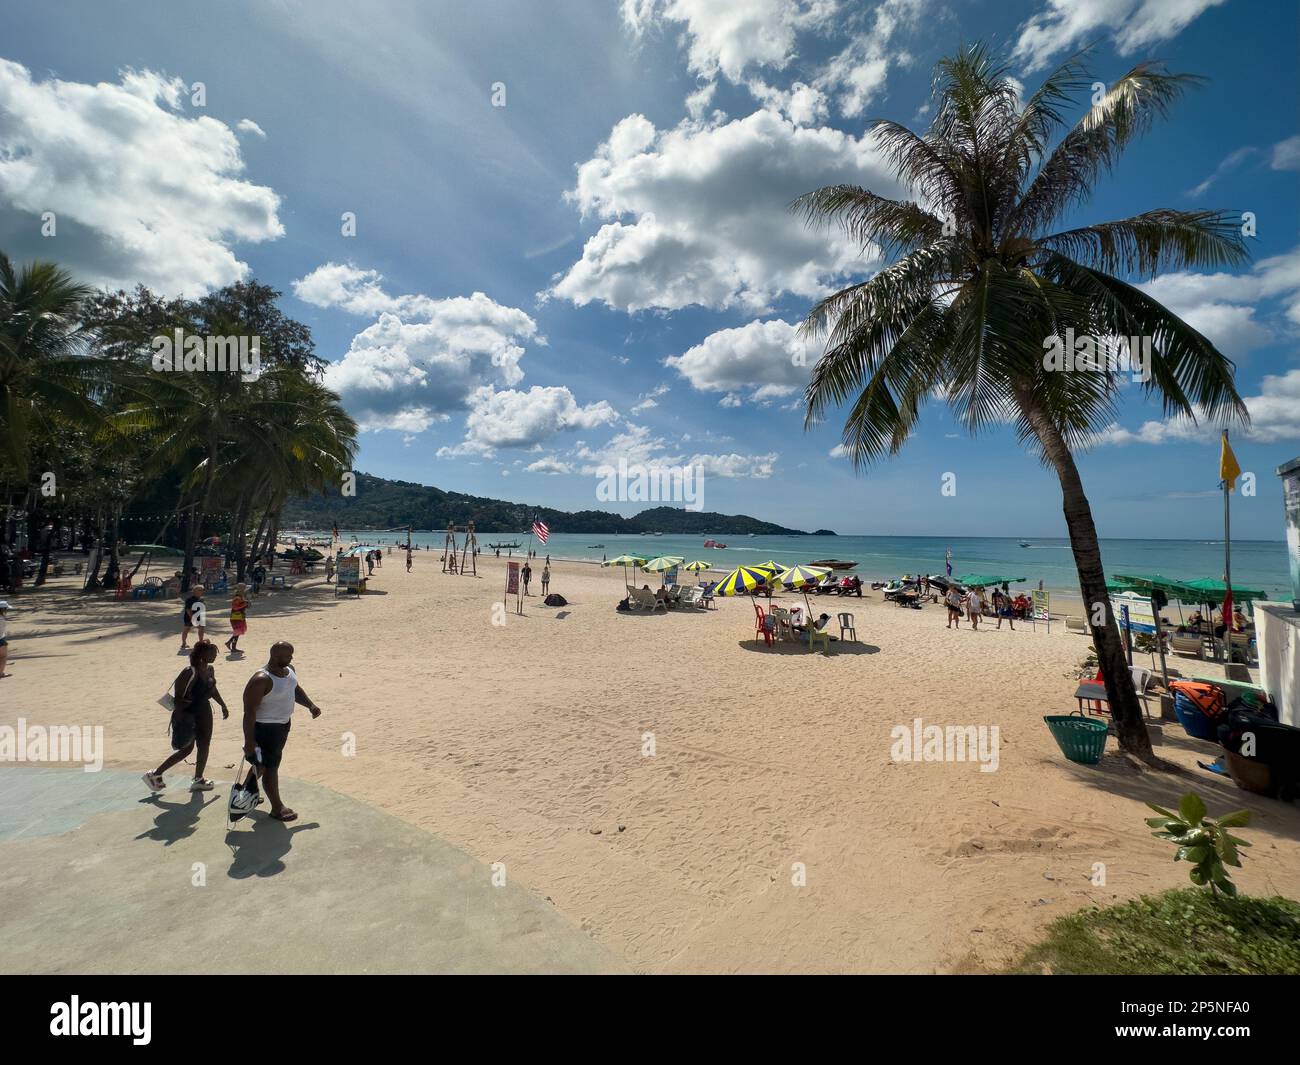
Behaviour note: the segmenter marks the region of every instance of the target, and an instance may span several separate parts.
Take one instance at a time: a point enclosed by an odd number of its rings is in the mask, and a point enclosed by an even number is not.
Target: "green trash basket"
[[[1108,733],[1106,722],[1091,720],[1077,715],[1043,716],[1062,753],[1069,759],[1077,763],[1092,765],[1099,763],[1103,754]]]

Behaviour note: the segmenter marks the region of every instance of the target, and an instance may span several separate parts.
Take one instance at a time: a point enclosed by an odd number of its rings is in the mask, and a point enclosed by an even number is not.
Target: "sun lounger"
[[[698,609],[706,609],[705,605],[703,601],[703,589],[698,586],[684,589],[679,599],[680,606]]]
[[[1065,617],[1065,626],[1067,631],[1086,635],[1091,633],[1089,628],[1083,619],[1071,616]]]
[[[666,612],[668,607],[649,590],[632,588],[629,592],[629,605],[635,608],[644,609],[652,613],[658,609],[662,609]]]
[[[1171,648],[1174,653],[1193,656],[1201,660],[1204,656],[1203,638],[1198,635],[1172,633],[1171,638]]]

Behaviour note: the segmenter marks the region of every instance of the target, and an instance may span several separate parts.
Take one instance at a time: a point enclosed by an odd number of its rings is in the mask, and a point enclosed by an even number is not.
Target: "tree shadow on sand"
[[[1109,740],[1107,751],[1101,762],[1093,767],[1068,761],[1064,757],[1043,759],[1040,764],[1045,768],[1062,769],[1084,785],[1146,803],[1152,803],[1167,809],[1176,809],[1182,795],[1194,790],[1206,803],[1212,817],[1243,807],[1252,811],[1251,822],[1240,831],[1250,841],[1254,833],[1292,841],[1300,837],[1300,806],[1248,792],[1238,787],[1230,778],[1199,769],[1181,769],[1177,772],[1163,772],[1140,769],[1117,751]],[[1134,832],[1147,832],[1140,817],[1155,814],[1143,814],[1134,819]]]

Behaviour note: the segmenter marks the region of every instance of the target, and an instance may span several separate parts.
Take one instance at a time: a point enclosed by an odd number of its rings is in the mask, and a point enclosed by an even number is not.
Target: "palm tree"
[[[74,282],[70,274],[51,263],[37,261],[18,269],[0,252],[0,462],[10,465],[20,481],[27,479],[33,438],[43,432],[48,439],[56,438],[59,418],[72,424],[95,425],[100,413],[93,400],[94,384],[103,368],[81,354],[81,309],[91,290]]]
[[[809,312],[802,329],[827,343],[805,393],[807,425],[819,420],[829,405],[852,402],[842,439],[857,468],[901,449],[928,398],[941,397],[971,433],[1007,422],[1057,476],[1080,584],[1121,747],[1148,762],[1155,763],[1106,589],[1096,529],[1073,453],[1112,417],[1122,375],[1115,365],[1061,372],[1045,368],[1044,347],[1072,327],[1076,336],[1150,338],[1153,355],[1145,392],[1159,396],[1167,415],[1245,422],[1247,413],[1233,383],[1233,365],[1205,337],[1120,275],[1150,277],[1160,270],[1241,265],[1248,257],[1237,223],[1226,212],[1160,209],[1113,221],[1056,230],[1064,215],[1087,199],[1099,177],[1199,78],[1169,73],[1157,64],[1140,63],[1113,84],[1049,150],[1049,142],[1066,124],[1061,109],[1091,83],[1077,55],[1052,74],[1023,104],[1005,65],[978,44],[938,63],[935,80],[936,115],[924,136],[890,120],[873,123],[873,134],[895,172],[916,200],[892,200],[857,186],[825,186],[794,201],[809,223],[837,222],[867,253],[879,246],[891,261],[874,277],[824,298]]]

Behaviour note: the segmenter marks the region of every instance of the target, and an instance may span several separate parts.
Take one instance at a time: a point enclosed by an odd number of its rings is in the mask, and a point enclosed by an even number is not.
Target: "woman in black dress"
[[[221,707],[223,719],[229,718],[228,708],[216,685],[213,663],[217,656],[216,644],[202,639],[194,647],[190,656],[190,666],[178,675],[173,685],[175,708],[172,713],[171,729],[173,753],[154,771],[145,773],[143,779],[152,792],[158,793],[165,789],[163,774],[197,749],[194,776],[190,786],[190,791],[208,791],[214,788],[214,783],[203,776],[208,756],[213,728],[211,700],[215,699]]]

